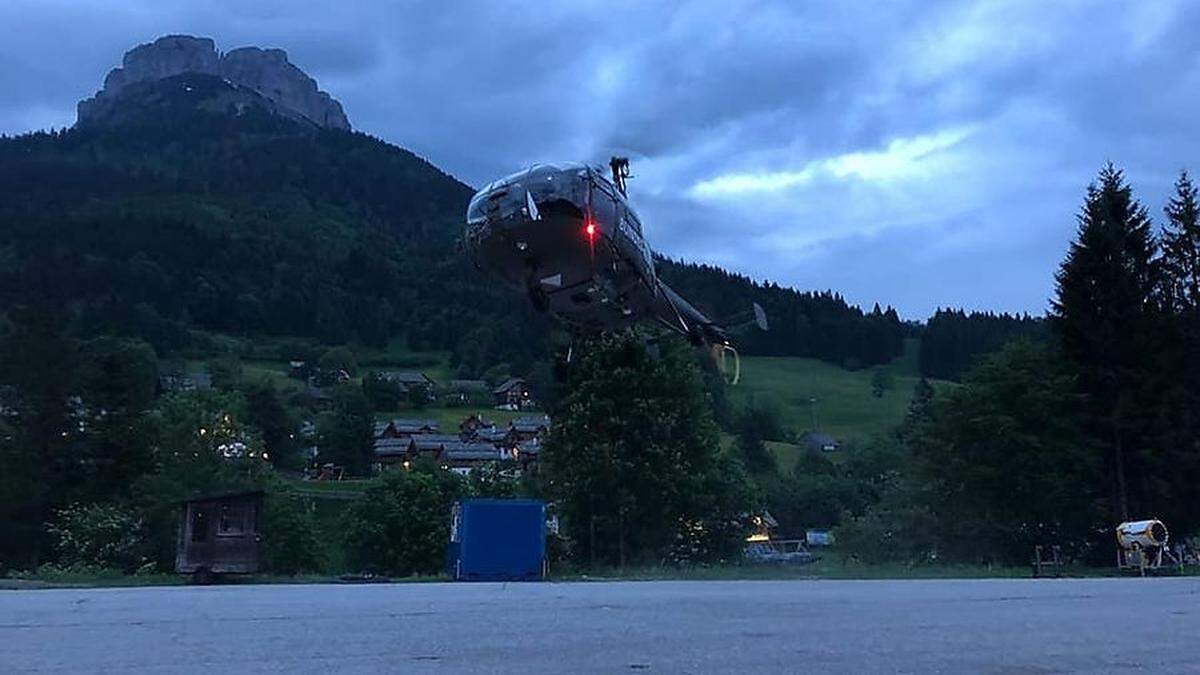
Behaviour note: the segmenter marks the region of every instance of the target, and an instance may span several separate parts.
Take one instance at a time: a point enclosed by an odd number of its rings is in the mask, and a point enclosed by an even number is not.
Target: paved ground
[[[1148,579],[911,581],[648,582],[551,584],[441,584],[170,587],[166,588],[0,591],[0,672],[145,672],[224,673],[260,672],[549,673],[691,672],[923,672],[1018,673],[1151,671],[1200,672],[1200,578]]]

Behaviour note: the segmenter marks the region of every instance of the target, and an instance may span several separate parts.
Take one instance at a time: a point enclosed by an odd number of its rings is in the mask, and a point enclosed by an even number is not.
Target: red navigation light
[[[596,232],[596,225],[592,222],[588,222],[585,227],[585,231],[589,238],[594,237]]]

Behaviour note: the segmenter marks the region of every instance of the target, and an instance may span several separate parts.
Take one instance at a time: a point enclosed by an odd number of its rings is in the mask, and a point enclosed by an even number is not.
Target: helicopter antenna
[[[623,196],[627,196],[627,179],[631,176],[629,160],[627,157],[621,157],[613,156],[610,160],[610,165],[613,181],[617,188]]]

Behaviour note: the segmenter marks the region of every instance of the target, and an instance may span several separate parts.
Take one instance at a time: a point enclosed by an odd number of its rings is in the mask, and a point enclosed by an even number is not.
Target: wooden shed
[[[257,572],[260,567],[260,551],[261,545],[260,524],[264,495],[264,491],[242,491],[204,495],[183,502],[180,514],[179,531],[177,542],[176,571],[182,574],[191,574],[198,583],[210,582],[216,574],[241,574]]]

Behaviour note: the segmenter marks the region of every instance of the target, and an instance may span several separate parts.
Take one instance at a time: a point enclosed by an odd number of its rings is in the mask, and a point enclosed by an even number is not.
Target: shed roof
[[[265,491],[257,489],[253,490],[238,490],[198,494],[187,499],[181,500],[180,503],[186,503],[210,501],[241,498],[246,497],[261,497],[265,496]]]

